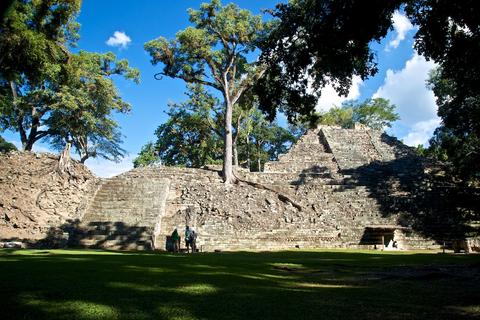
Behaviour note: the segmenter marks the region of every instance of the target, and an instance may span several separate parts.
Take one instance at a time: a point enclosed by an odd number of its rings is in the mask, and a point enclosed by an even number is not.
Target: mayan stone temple
[[[176,227],[180,232],[188,225],[194,228],[198,234],[197,247],[203,251],[228,250],[272,250],[294,248],[333,248],[337,247],[358,248],[406,249],[439,247],[442,240],[434,237],[437,232],[448,227],[448,221],[434,220],[427,212],[440,209],[441,205],[435,198],[442,195],[429,193],[428,166],[425,160],[416,155],[412,148],[385,134],[357,124],[354,129],[323,126],[310,130],[278,160],[266,163],[264,172],[248,172],[237,170],[239,183],[228,188],[222,183],[220,172],[212,168],[199,169],[156,166],[135,169],[110,179],[103,180],[94,197],[90,200],[80,226],[81,231],[77,236],[81,245],[118,249],[165,249],[170,235]],[[433,202],[437,208],[430,208]]]

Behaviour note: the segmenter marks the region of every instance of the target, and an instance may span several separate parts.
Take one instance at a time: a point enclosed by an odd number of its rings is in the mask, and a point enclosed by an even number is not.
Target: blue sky
[[[125,136],[123,147],[130,153],[119,165],[104,160],[90,159],[86,163],[98,176],[111,176],[127,170],[132,167],[132,161],[145,143],[154,140],[154,130],[166,120],[165,112],[168,102],[179,102],[184,100],[185,85],[183,81],[166,78],[160,81],[154,80],[153,75],[161,70],[161,66],[152,66],[148,55],[143,49],[144,43],[160,36],[172,39],[175,33],[189,25],[187,8],[198,8],[203,1],[195,0],[160,1],[146,0],[127,1],[123,0],[84,0],[78,20],[81,25],[78,49],[90,51],[103,52],[112,51],[120,58],[127,58],[132,66],[139,69],[141,73],[141,81],[139,85],[120,79],[114,79],[123,98],[132,105],[132,113],[116,116]],[[385,97],[397,106],[397,111],[402,118],[387,131],[410,145],[426,143],[439,122],[433,95],[424,85],[429,70],[434,66],[434,62],[427,62],[413,50],[413,37],[415,29],[400,11],[394,14],[394,28],[380,44],[371,44],[378,57],[379,71],[376,76],[364,82],[355,78],[348,98],[362,100],[373,97]],[[279,1],[275,0],[252,1],[248,0],[234,0],[240,7],[248,9],[257,14],[261,13],[261,9],[272,8]],[[317,106],[318,110],[326,110],[334,105],[340,105],[346,98],[338,97],[332,88],[326,88]],[[16,133],[7,132],[3,134],[6,139],[17,144],[20,139]],[[33,150],[48,151],[48,145],[39,143]]]

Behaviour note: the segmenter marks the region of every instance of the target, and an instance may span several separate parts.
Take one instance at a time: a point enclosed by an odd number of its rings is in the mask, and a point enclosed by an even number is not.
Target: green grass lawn
[[[420,252],[403,252],[397,253],[343,250],[266,252],[204,253],[194,255],[158,253],[130,253],[63,250],[4,250],[0,251],[0,319],[263,319],[480,319],[480,255],[450,255]]]

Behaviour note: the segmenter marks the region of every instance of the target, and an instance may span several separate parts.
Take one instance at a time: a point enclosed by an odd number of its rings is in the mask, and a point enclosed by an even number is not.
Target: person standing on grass
[[[188,225],[186,226],[185,235],[185,241],[187,250],[187,254],[188,253],[192,245],[192,232]]]
[[[175,228],[171,236],[171,237],[173,244],[173,252],[179,252],[180,242],[180,237],[176,228]]]
[[[191,244],[192,252],[197,252],[196,245],[197,233],[193,230],[191,230]]]

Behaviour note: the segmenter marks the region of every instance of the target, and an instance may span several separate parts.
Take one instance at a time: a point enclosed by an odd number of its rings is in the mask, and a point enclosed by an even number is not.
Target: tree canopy
[[[55,0],[51,1],[15,1],[0,25],[0,84],[2,93],[0,107],[0,123],[3,129],[11,129],[19,132],[24,150],[31,150],[34,143],[48,135],[46,131],[41,129],[41,119],[50,111],[49,107],[56,83],[62,78],[63,67],[68,62],[70,55],[67,46],[73,46],[78,38],[77,32],[79,25],[75,20],[79,10],[81,1]]]
[[[139,82],[139,71],[130,67],[127,60],[119,60],[111,53],[104,54],[81,51],[75,54],[69,50],[77,44],[79,23],[75,21],[81,5],[81,0],[62,0],[40,1],[15,1],[6,14],[0,26],[0,130],[8,129],[19,133],[23,149],[29,151],[38,140],[49,141],[55,149],[65,149],[64,155],[69,155],[69,149],[72,144],[83,162],[88,158],[99,156],[116,161],[126,153],[120,146],[122,138],[118,125],[112,118],[112,112],[128,112],[131,106],[122,100],[111,77],[116,75]]]
[[[260,107],[273,118],[278,110],[284,111],[289,119],[293,120],[300,115],[314,115],[315,105],[323,87],[328,83],[332,84],[339,93],[346,96],[352,82],[352,76],[356,75],[364,79],[377,73],[377,66],[374,54],[368,45],[373,41],[380,41],[387,33],[391,26],[391,14],[402,5],[402,1],[390,0],[377,0],[368,2],[357,0],[298,0],[279,5],[271,12],[278,21],[269,36],[260,46],[262,50],[262,60],[270,66],[265,75],[259,82],[255,89],[260,99]]]
[[[112,112],[128,113],[131,106],[120,97],[111,77],[116,74],[139,83],[139,74],[138,70],[131,68],[126,60],[117,60],[113,53],[100,54],[81,51],[79,53],[70,57],[70,61],[66,68],[66,76],[64,80],[58,87],[49,106],[51,110],[48,117],[43,121],[49,132],[48,138],[57,149],[62,149],[70,140],[78,153],[82,163],[90,157],[101,157],[111,160],[117,161],[126,153],[120,146],[122,141],[118,125],[112,118]]]

